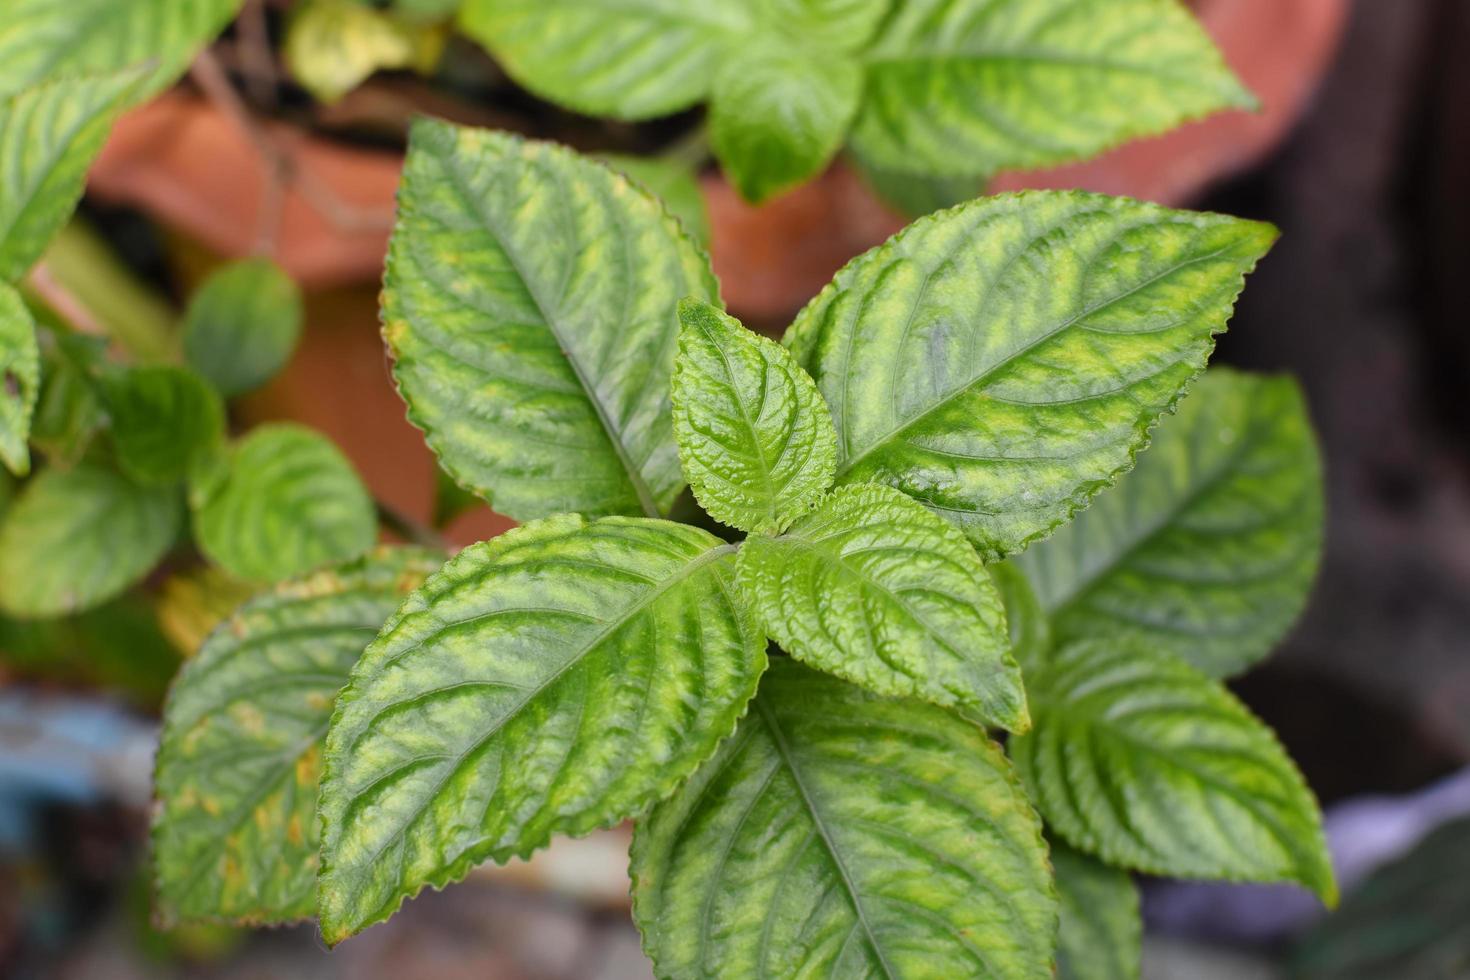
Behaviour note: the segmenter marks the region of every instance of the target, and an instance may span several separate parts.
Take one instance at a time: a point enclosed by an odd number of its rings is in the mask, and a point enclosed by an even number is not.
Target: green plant
[[[1139,924],[1129,872],[1297,882],[1335,900],[1316,802],[1271,734],[1214,679],[1264,656],[1305,599],[1321,536],[1320,473],[1304,407],[1291,382],[1217,370],[1199,378],[1245,278],[1276,237],[1268,225],[1075,192],[985,198],[923,219],[843,269],[776,345],[723,314],[705,255],[655,199],[607,167],[550,145],[425,120],[413,132],[384,288],[383,329],[410,414],[455,480],[526,525],[451,557],[395,548],[287,583],[246,603],[181,672],[165,713],[154,837],[160,915],[279,923],[316,915],[329,944],[385,918],[426,885],[445,886],[478,862],[526,855],[561,834],[637,819],[631,865],[635,917],[660,975],[1046,975],[1058,954],[1069,977],[1137,973]]]
[[[465,0],[458,19],[462,30],[486,46],[513,77],[538,95],[580,112],[632,120],[668,115],[707,100],[710,146],[743,196],[757,202],[817,175],[847,143],[865,168],[879,174],[879,187],[925,179],[959,180],[970,196],[999,170],[1053,165],[1090,156],[1128,139],[1158,133],[1217,110],[1255,105],[1186,10],[1175,0],[691,0],[679,3],[615,0]]]

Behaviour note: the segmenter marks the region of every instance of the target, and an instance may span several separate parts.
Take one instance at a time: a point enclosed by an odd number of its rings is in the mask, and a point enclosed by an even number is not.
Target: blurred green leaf
[[[157,365],[117,370],[104,374],[101,383],[102,399],[110,420],[110,434],[119,465],[127,475],[141,484],[164,485],[181,482],[189,473],[197,456],[221,442],[225,435],[224,409],[219,396],[200,376],[185,368]]]
[[[276,375],[289,359],[299,339],[304,316],[302,294],[293,280],[276,264],[266,259],[249,259],[222,266],[201,284],[190,300],[184,325],[183,346],[187,361],[227,399],[259,387]]]
[[[414,68],[424,72],[431,70],[441,54],[445,37],[437,28],[403,20],[351,0],[307,0],[293,8],[283,52],[292,74],[315,98],[328,104],[337,101],[379,70]]]
[[[1138,980],[1140,975],[1142,928],[1138,890],[1127,872],[1113,868],[1054,839],[1049,844],[1057,889],[1061,904],[1057,973],[1058,980]]]
[[[31,441],[53,464],[72,465],[82,458],[105,422],[98,380],[105,358],[106,341],[101,338],[42,329],[39,334],[42,352],[42,379],[39,399],[32,424]]]
[[[15,475],[26,476],[30,469],[30,456],[27,444],[40,385],[40,360],[34,320],[21,296],[13,289],[0,282],[0,461]]]

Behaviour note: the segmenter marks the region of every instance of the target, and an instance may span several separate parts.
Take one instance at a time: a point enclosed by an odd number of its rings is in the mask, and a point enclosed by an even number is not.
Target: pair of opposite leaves
[[[752,672],[697,659],[703,640],[744,634],[739,607],[728,602],[728,548],[692,529],[644,521],[556,518],[465,552],[395,614],[360,665],[333,727],[343,793],[324,806],[331,891],[324,926],[332,937],[385,915],[423,882],[443,883],[480,858],[523,853],[556,831],[579,832],[666,795],[714,746],[691,747],[690,730],[724,735],[736,708],[698,701],[703,717],[689,717],[692,692],[741,681]],[[677,274],[642,278],[631,254],[667,259],[667,218],[623,183],[561,151],[425,123],[418,131],[391,257],[386,330],[411,408],[446,461],[532,507],[535,482],[621,510],[673,497],[661,482],[661,398],[645,384],[661,363],[645,350],[682,286]],[[963,347],[924,297],[955,303],[979,259],[991,259],[979,291],[1013,314],[1027,286],[1070,274],[1082,312],[1039,307],[1059,317],[1048,324],[1013,316],[999,322],[1062,342],[1010,345],[1013,371],[989,368],[972,378],[976,389],[1040,414],[1052,438],[1080,438],[1057,422],[1076,401],[1065,387],[1048,407],[1045,370],[1123,372],[1099,359],[1097,346],[1118,337],[1119,365],[1135,372],[1130,395],[1164,400],[1109,430],[1088,414],[1076,428],[1122,442],[1114,470],[1094,444],[1075,454],[1096,484],[1124,466],[1148,424],[1199,368],[1247,267],[1270,239],[1258,226],[1081,195],[1038,195],[982,202],[922,224],[849,268],[811,308],[841,327],[907,287],[912,316],[893,329],[945,358],[929,369],[917,395],[938,396],[938,415],[905,437],[952,436],[959,390],[939,384]],[[175,897],[164,855],[183,856],[207,889],[222,871],[236,914],[250,915],[263,881],[240,869],[287,853],[281,843],[261,854],[239,835],[246,812],[224,830],[203,816],[231,795],[197,785],[198,774],[165,762],[188,745],[260,731],[258,709],[232,704],[227,712],[171,713],[159,775],[165,810],[159,838],[191,828],[159,855],[164,897]],[[1073,507],[1023,488],[1017,513],[994,508],[965,523],[974,538],[996,548],[1043,533]],[[264,755],[278,792],[305,805],[317,768],[318,728]],[[607,479],[581,487],[514,452],[517,426],[535,452],[538,424],[584,444],[577,466]],[[599,657],[548,665],[544,643],[559,631],[597,640]],[[831,342],[831,329],[794,330],[795,347],[845,364],[866,348]],[[566,708],[540,720],[573,729],[507,737],[536,721],[517,711],[553,685]],[[851,453],[848,428],[862,432],[867,391],[839,404],[838,453]],[[295,681],[320,726],[333,688],[320,671]],[[310,912],[310,868],[286,860],[296,886],[289,915]],[[484,672],[485,630],[521,655]],[[690,565],[699,573],[673,602],[657,583]],[[1008,230],[1022,241],[976,243],[964,230]],[[488,733],[465,725],[488,709],[510,720]],[[299,786],[279,772],[281,758],[306,761]],[[932,283],[914,291],[913,266],[927,255]],[[652,263],[656,274],[700,269],[697,253],[687,263]],[[608,622],[618,594],[622,607],[658,614]],[[1017,458],[1062,484],[1056,461]],[[300,843],[300,822],[262,825]],[[873,267],[888,290],[858,288]],[[617,331],[598,329],[609,298]],[[360,639],[381,612],[346,629]],[[627,648],[681,655],[622,658]],[[576,568],[602,570],[596,583],[576,579]],[[994,273],[1021,268],[1020,286]],[[1044,913],[1045,874],[1034,891]],[[461,810],[485,807],[479,824]],[[1085,302],[1111,287],[1114,300]],[[900,409],[896,390],[881,410]],[[467,388],[487,396],[466,404]]]

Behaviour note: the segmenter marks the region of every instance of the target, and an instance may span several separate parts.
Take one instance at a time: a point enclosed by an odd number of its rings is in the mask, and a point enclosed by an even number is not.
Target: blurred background
[[[1293,888],[1144,882],[1146,977],[1470,977],[1470,321],[1460,300],[1470,267],[1470,2],[1455,0],[1200,0],[1192,4],[1265,110],[1218,116],[1074,168],[1002,177],[996,187],[1074,186],[1275,221],[1285,237],[1252,280],[1217,360],[1302,379],[1327,456],[1330,518],[1323,571],[1307,615],[1278,655],[1233,686],[1279,734],[1322,800],[1346,901],[1332,916]],[[56,243],[45,267],[90,315],[134,322],[175,315],[195,284],[223,259],[248,254],[265,234],[277,259],[307,291],[307,329],[285,374],[235,405],[239,426],[289,417],[322,429],[345,449],[379,500],[425,523],[436,509],[435,466],[392,389],[377,326],[378,281],[407,121],[418,112],[560,140],[590,153],[677,154],[697,114],[635,126],[571,116],[516,89],[477,48],[449,37],[433,72],[380,71],[329,105],[311,95],[278,54],[290,3],[255,3],[181,85],[123,119],[93,171],[81,216]],[[175,669],[213,619],[205,600],[154,588],[75,619],[31,625],[0,620],[0,977],[349,977],[638,978],[650,975],[627,912],[625,831],[561,842],[528,864],[478,871],[464,884],[411,901],[402,914],[327,955],[310,926],[259,932],[196,926],[162,934],[149,927],[146,838],[157,709]],[[841,162],[817,182],[754,209],[710,169],[679,205],[708,238],[731,312],[775,335],[842,263],[904,224]],[[449,522],[448,537],[464,545],[510,526],[480,506]]]

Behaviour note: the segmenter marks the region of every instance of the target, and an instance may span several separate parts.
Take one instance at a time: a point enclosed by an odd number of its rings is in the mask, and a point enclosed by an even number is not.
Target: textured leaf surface
[[[586,114],[637,120],[667,114],[690,106],[708,96],[722,67],[774,46],[800,43],[816,53],[854,52],[871,34],[888,6],[881,0],[550,0],[467,0],[461,15],[461,28],[485,45],[518,82],[541,96]]]
[[[196,53],[225,28],[242,3],[237,0],[6,0],[4,15],[0,20],[0,95],[9,94],[46,79],[111,71],[150,62],[150,74],[141,91],[133,94],[139,99],[162,89],[183,73]]]
[[[793,520],[811,508],[832,483],[836,462],[835,435],[828,410],[812,381],[782,346],[746,330],[738,321],[706,303],[692,300],[680,303],[681,332],[672,385],[675,433],[684,472],[699,503],[714,519],[749,532],[772,533],[784,530]]]
[[[1142,927],[1138,892],[1129,875],[1060,843],[1051,842],[1051,858],[1061,905],[1057,973],[1059,980],[1138,980],[1141,972]]]
[[[183,481],[197,455],[217,447],[225,435],[224,408],[217,393],[198,375],[187,369],[163,365],[137,367],[105,375],[101,383],[103,402],[111,421],[111,434],[119,466],[138,483],[161,485]]]
[[[20,296],[14,289],[0,282],[0,461],[16,475],[25,476],[30,470],[30,455],[27,445],[41,381],[40,357],[33,318]]]
[[[703,246],[707,247],[711,236],[708,211],[694,171],[691,167],[666,159],[655,157],[637,157],[619,154],[599,155],[600,160],[642,186],[662,201],[667,208],[681,223],[685,231]]]
[[[316,813],[322,746],[337,692],[346,684],[351,667],[404,597],[441,563],[434,555],[414,550],[382,550],[361,560],[282,585],[249,601],[222,624],[179,674],[166,705],[155,779],[159,808],[154,816],[153,847],[158,913],[165,922],[218,918],[255,923],[280,923],[313,915],[319,834]]]
[[[226,265],[208,277],[191,298],[183,331],[184,352],[190,364],[227,398],[255,389],[272,378],[287,363],[299,339],[304,315],[302,297],[296,284],[273,262],[263,259],[250,259]]]
[[[139,71],[129,70],[110,74],[52,82],[11,95],[0,101],[0,283],[19,280],[39,258],[50,240],[73,211],[81,195],[86,171],[102,146],[108,131],[141,78]],[[4,34],[0,32],[0,76],[5,72]],[[0,29],[3,33],[12,14],[7,7]]]
[[[359,556],[373,546],[377,528],[373,503],[352,465],[335,445],[318,433],[297,425],[277,424],[256,428],[234,448],[219,480],[191,486],[195,535],[204,554],[235,576],[251,581],[275,581],[301,575],[322,565]]]
[[[422,120],[413,130],[386,275],[384,333],[395,358],[394,373],[413,420],[458,483],[479,493],[502,513],[522,521],[566,511],[588,514],[657,514],[667,509],[683,485],[672,430],[669,388],[677,339],[676,305],[685,295],[714,300],[718,289],[705,257],[655,199],[608,168],[559,147]]]
[[[863,92],[863,71],[856,59],[840,55],[820,55],[793,47],[773,46],[731,59],[715,78],[709,120],[711,148],[735,187],[747,201],[759,203],[822,172],[841,147]]]
[[[972,548],[957,529],[898,491],[876,485],[841,488],[779,538],[752,537],[743,544],[736,577],[742,597],[756,610],[768,634],[795,658],[884,695],[912,696],[955,708],[983,723],[1023,731],[1029,723],[1020,672],[1009,652],[1009,640],[1002,601]]]
[[[321,810],[324,829],[320,886],[321,931],[333,943],[385,917],[426,884],[439,886],[462,877],[476,862],[524,856],[558,833],[577,835],[640,813],[686,778],[735,727],[765,666],[765,640],[731,598],[733,549],[698,528],[639,518],[608,518],[590,523],[574,514],[539,521],[467,549],[409,598],[355,667],[328,736]]]
[[[1026,675],[1036,727],[1029,734],[1010,740],[1011,752],[1046,822],[1067,842],[1112,864],[1155,874],[1236,880],[1300,882],[1331,904],[1337,895],[1316,802],[1272,733],[1221,686],[1176,657],[1107,640],[1073,644],[1057,651],[1043,669]]]
[[[988,561],[1004,556],[1060,524],[1126,468],[1152,425],[1202,369],[1248,272],[1276,237],[1269,225],[1082,193],[1033,192],[987,198],[922,219],[853,262],[799,315],[786,344],[815,379],[833,413],[838,433],[838,483],[880,482],[902,489],[960,525]]]
[[[1214,369],[1180,405],[1177,417],[1164,421],[1135,469],[1070,525],[1017,558],[1051,616],[1060,640],[1113,632],[1187,659],[1212,676],[1234,673],[1265,656],[1282,637],[1303,608],[1318,566],[1325,521],[1321,466],[1306,406],[1297,385],[1288,378],[1267,378]]]
[[[90,608],[116,596],[151,570],[175,540],[181,524],[180,498],[176,491],[144,488],[111,471],[92,465],[83,465],[71,470],[48,469],[32,480],[5,513],[0,526],[0,609],[19,617],[54,616]]]
[[[867,51],[868,93],[852,139],[861,153],[877,165],[911,173],[990,175],[1001,169],[1050,165],[1089,156],[1130,138],[1161,133],[1182,122],[1230,107],[1253,107],[1255,101],[1230,72],[1204,32],[1177,0],[904,0]]]
[[[1037,977],[1049,973],[1057,912],[1039,824],[1003,754],[979,729],[929,704],[884,699],[776,657],[749,714],[715,758],[638,825],[633,843],[634,914],[660,977]]]

